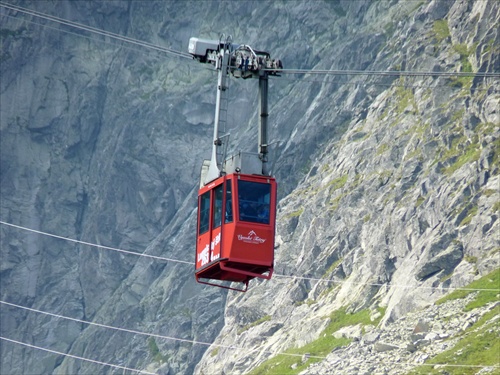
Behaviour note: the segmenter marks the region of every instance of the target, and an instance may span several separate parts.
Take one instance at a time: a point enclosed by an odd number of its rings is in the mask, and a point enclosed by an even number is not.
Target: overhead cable
[[[430,76],[453,77],[489,77],[500,78],[500,72],[448,72],[426,71],[398,71],[394,70],[390,71],[347,70],[303,69],[276,69],[263,69],[263,71],[274,72],[285,74],[304,74],[327,75],[349,75],[378,76],[394,76],[398,77],[407,76]],[[65,25],[130,43],[162,52],[191,60],[195,59],[191,54],[160,46],[147,42],[142,41],[115,33],[78,23],[29,9],[0,2],[0,6],[5,8]]]
[[[81,323],[119,331],[152,337],[182,342],[207,346],[212,346],[218,348],[222,348],[243,351],[248,351],[250,348],[239,347],[232,345],[225,345],[199,341],[178,338],[156,334],[147,333],[143,332],[96,323],[47,312],[3,301],[0,301],[0,303],[5,305],[59,318],[73,321]],[[438,366],[464,368],[497,368],[500,366],[483,365],[447,364],[449,363],[431,364],[422,363],[423,366]],[[283,352],[279,352],[267,350],[254,349],[256,351],[269,354],[276,356],[281,355],[293,357],[303,357],[303,354]],[[323,360],[327,358],[326,356],[316,356],[312,355],[308,358]],[[414,365],[414,363],[397,362],[392,364],[407,364]],[[368,362],[377,362],[378,361],[366,361]]]
[[[73,239],[45,232],[40,231],[9,223],[0,220],[0,224],[24,230],[42,235],[64,240],[71,242],[99,248],[103,249],[108,250],[116,251],[122,253],[154,259],[159,260],[194,265],[194,262],[185,261],[147,254],[117,248],[113,247],[105,246],[97,244]]]
[[[0,304],[42,314],[51,316],[57,318],[69,320],[76,322],[90,325],[103,328],[124,332],[140,335],[163,339],[183,342],[192,344],[196,344],[208,346],[212,345],[212,343],[200,341],[179,338],[162,335],[159,334],[147,333],[135,330],[125,328],[121,328],[103,324],[65,316],[23,306],[3,301],[0,300]],[[235,348],[231,346],[224,346],[230,348]]]
[[[21,226],[9,223],[4,221],[0,221],[0,225],[6,225],[15,228],[51,237],[85,245],[119,252],[133,255],[151,258],[159,260],[185,264],[193,265],[196,263],[187,261],[140,253],[107,246],[100,245],[88,242],[73,239]],[[431,287],[415,285],[406,285],[386,283],[376,283],[356,282],[352,282],[344,280],[331,280],[320,278],[306,277],[290,275],[286,275],[274,273],[273,276],[280,278],[285,278],[295,280],[306,280],[327,283],[340,284],[374,286],[383,287],[381,286],[411,289],[425,289],[436,290],[438,287]],[[440,287],[441,290],[453,291],[457,290],[470,291],[500,292],[500,289],[476,288],[450,287]]]
[[[428,76],[453,77],[491,77],[500,78],[500,72],[450,72],[428,71],[399,71],[395,70],[381,71],[353,70],[327,70],[295,69],[263,69],[266,71],[275,72],[283,74],[312,74],[335,75],[343,76],[341,75],[385,76],[394,76],[398,77],[407,76],[424,77]]]
[[[127,367],[119,365],[111,364],[106,362],[95,360],[57,351],[30,344],[0,336],[0,339],[9,342],[28,347],[67,357],[84,361],[90,362],[96,364],[102,365],[124,370],[125,371],[130,371],[142,374],[155,375],[155,373],[149,372],[145,370],[141,370]]]
[[[431,286],[415,285],[393,284],[388,282],[386,283],[378,283],[352,282],[345,280],[338,281],[334,280],[330,280],[321,278],[303,277],[299,276],[285,275],[274,273],[273,274],[274,277],[291,279],[298,280],[305,280],[326,283],[330,283],[342,285],[345,284],[349,285],[374,286],[381,287],[385,286],[389,288],[392,287],[406,289],[427,289],[434,290],[439,289],[449,291],[468,291],[472,292],[476,291],[489,292],[500,292],[500,289],[478,288],[452,287],[442,287],[440,288]]]
[[[399,87],[413,89],[417,89],[421,88],[426,89],[435,89],[438,87],[447,87],[454,88],[458,91],[464,88],[460,86],[454,86],[449,83],[435,84],[432,85],[416,84],[407,83],[409,84],[394,83],[397,81],[393,81],[389,83],[371,82],[366,81],[366,79],[362,81],[338,82],[321,77],[322,78],[300,78],[300,83],[318,83],[322,85],[350,86],[367,88],[372,87],[387,87],[385,88]],[[490,87],[483,87],[484,84],[480,84],[483,86],[478,87],[474,87],[473,91],[476,92],[477,91],[486,92],[490,90]],[[294,78],[281,77],[279,81],[286,81],[295,82],[298,80]]]
[[[0,2],[0,6],[12,10],[51,21],[54,22],[82,30],[90,32],[122,41],[143,47],[155,50],[183,58],[192,60],[193,56],[187,53],[149,43],[115,33],[82,24],[46,14],[18,6],[7,4]]]
[[[187,343],[195,345],[212,346],[228,349],[247,350],[247,348],[232,346],[234,345],[225,345],[187,339],[178,338],[174,337],[150,333],[124,328],[116,327],[99,323],[92,322],[57,314],[47,312],[3,301],[0,301],[1,304],[33,312],[51,316],[57,318],[64,319],[93,326],[124,332],[145,336]],[[276,352],[266,351],[262,351],[275,355],[280,355],[278,354],[293,356],[302,357],[302,354],[293,354]],[[327,357],[321,356],[311,356],[311,358],[324,359]]]

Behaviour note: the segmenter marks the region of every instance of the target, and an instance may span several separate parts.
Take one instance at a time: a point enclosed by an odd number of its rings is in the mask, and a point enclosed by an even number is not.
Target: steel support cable
[[[312,82],[316,82],[341,86],[347,85],[370,86],[400,87],[417,88],[434,88],[438,86],[444,86],[446,85],[429,86],[408,84],[407,85],[371,83],[347,82],[333,82],[321,80],[315,80],[301,79],[301,81]],[[104,43],[113,46],[127,49],[133,51],[142,52],[141,50],[97,39],[80,34],[35,22],[22,19],[22,21],[57,31],[83,38],[100,43]],[[279,71],[287,74],[319,74],[327,75],[327,72],[333,72],[328,75],[351,75],[350,71],[339,71],[346,74],[332,73],[337,71],[319,71],[305,69],[298,73],[298,69],[291,69],[287,70],[283,69]],[[483,77],[482,73],[468,73],[464,72],[454,73],[447,73],[439,74],[439,72],[434,72],[430,75],[428,71],[426,76],[433,76],[446,75],[459,76],[463,74],[464,76],[488,78],[500,76],[500,74],[492,73],[486,73],[489,74],[494,74],[494,76],[488,75]],[[378,72],[379,75],[392,76],[403,76],[407,75],[412,76],[422,76],[417,72],[408,72],[408,74],[403,74],[406,72],[390,71],[388,72]],[[153,45],[155,52],[166,52],[163,47],[159,47]],[[203,69],[215,72],[215,68],[211,68],[204,64]],[[475,88],[474,91],[488,91],[488,88]],[[4,14],[5,17],[19,19],[17,17]],[[184,57],[193,60],[191,55],[184,54]],[[363,71],[354,71],[354,74],[360,75]],[[366,72],[366,74],[377,75],[376,72]],[[280,79],[294,81],[297,79],[284,78]],[[176,53],[183,54],[183,52],[175,51]],[[143,44],[138,44],[144,47],[148,47]],[[233,68],[238,68],[234,66],[230,66]],[[267,71],[276,71],[268,69]]]
[[[69,320],[80,323],[113,330],[140,335],[162,339],[177,341],[186,343],[203,345],[208,346],[212,345],[212,343],[194,340],[172,337],[158,334],[150,333],[124,328],[116,327],[108,325],[84,320],[75,318],[68,317],[63,315],[52,313],[7,302],[0,300],[0,304],[17,308],[22,309],[33,312],[51,316],[57,318]],[[240,348],[236,348],[233,346],[225,346],[221,345],[221,347],[229,348],[242,349]]]
[[[141,370],[127,367],[119,365],[111,364],[106,362],[95,360],[57,351],[30,344],[0,336],[0,340],[2,340],[31,348],[40,350],[59,355],[92,363],[112,367],[118,369],[135,372],[141,374],[156,375],[155,373],[149,372],[145,370]]]
[[[62,24],[68,26],[105,36],[118,40],[141,46],[162,52],[191,60],[193,60],[193,56],[189,54],[172,49],[155,45],[154,44],[142,41],[115,33],[103,30],[82,24],[46,14],[36,11],[31,10],[29,9],[0,2],[0,6],[8,9],[44,19]]]
[[[0,304],[33,312],[54,317],[60,319],[64,319],[80,323],[123,332],[162,339],[187,343],[195,345],[212,346],[228,349],[245,350],[249,350],[246,348],[229,345],[216,344],[208,342],[186,339],[179,338],[158,334],[150,333],[124,328],[116,327],[99,323],[87,321],[58,314],[51,313],[40,310],[19,305],[3,301],[0,300]],[[282,354],[291,356],[302,357],[302,354],[293,354],[265,351],[264,352],[276,355]],[[311,358],[324,359],[327,357],[321,356],[311,356]]]
[[[422,77],[432,76],[447,77],[487,77],[500,78],[500,72],[453,72],[411,71],[377,71],[355,70],[322,70],[300,69],[264,69],[264,71],[273,72],[284,74],[312,74],[335,75],[342,76],[349,75],[366,76],[364,75],[373,76],[390,76],[401,77],[405,76]]]
[[[279,81],[281,82],[284,81],[306,83],[317,83],[323,85],[351,86],[361,86],[365,88],[377,86],[382,87],[390,88],[395,87],[399,87],[415,89],[421,88],[428,89],[434,89],[437,87],[450,87],[449,84],[437,84],[433,85],[413,84],[402,84],[394,83],[394,81],[390,83],[381,83],[364,81],[342,82],[337,82],[323,78],[312,79],[304,78],[296,79],[298,78],[290,78],[280,77]],[[479,91],[486,92],[490,90],[490,87],[484,87],[474,87],[473,92]],[[462,90],[462,87],[457,87],[456,89],[457,91]]]
[[[6,225],[18,229],[31,232],[42,235],[85,245],[119,252],[132,255],[146,257],[158,260],[167,261],[177,263],[187,264],[192,266],[196,264],[192,262],[140,253],[92,243],[73,239],[66,237],[60,236],[45,232],[9,223],[4,221],[0,221],[0,225]],[[373,283],[353,282],[342,280],[343,281],[330,280],[319,278],[295,276],[291,275],[285,275],[277,273],[273,273],[273,276],[280,278],[284,278],[296,280],[308,280],[318,282],[354,285],[377,286],[382,286],[411,289],[427,289],[434,290],[438,288],[432,287],[409,285],[382,283]],[[440,290],[454,291],[456,290],[469,291],[500,292],[500,289],[478,288],[448,287],[444,287]]]
[[[0,340],[2,340],[13,343],[32,348],[56,354],[93,363],[112,367],[148,375],[156,375],[156,373],[152,373],[145,370],[134,369],[118,365],[111,364],[78,356],[60,352],[15,340],[10,339],[0,336]],[[425,366],[434,366],[461,368],[474,368],[495,369],[500,368],[498,365],[463,365],[459,364],[425,363],[399,362],[390,362],[384,360],[383,363],[395,364],[398,365]],[[282,352],[282,353],[271,353],[277,356],[281,355],[297,357],[303,357],[303,354],[295,354]],[[323,360],[327,359],[327,357],[309,356],[311,358]],[[379,363],[382,361],[365,360],[364,363]],[[245,350],[249,350],[249,348],[241,348]],[[219,346],[221,345],[211,344],[214,346]],[[252,351],[258,350],[257,348]],[[228,348],[234,348],[233,346]],[[240,347],[235,349],[241,349]]]
[[[456,77],[500,77],[500,72],[434,72],[430,71],[424,72],[402,71],[375,71],[351,70],[291,69],[263,69],[263,71],[273,72],[285,74],[318,74],[341,75],[367,75],[390,76],[433,76]],[[105,36],[155,50],[191,60],[195,59],[191,54],[160,46],[128,37],[115,33],[67,20],[28,9],[0,2],[0,6],[5,8],[65,25]]]
[[[135,48],[122,43],[122,44],[115,43],[105,40],[97,39],[91,36],[86,35],[68,30],[64,30],[60,28],[51,26],[44,24],[28,20],[5,14],[0,13],[2,15],[8,18],[10,18],[41,27],[64,33],[89,40],[93,42],[105,44],[111,46],[141,53],[143,53],[146,51],[144,49]],[[164,51],[153,50],[155,51],[147,51],[149,53],[154,52],[159,53]]]
[[[196,263],[192,262],[186,261],[158,256],[136,252],[97,244],[78,240],[73,239],[49,233],[36,230],[13,224],[2,221],[0,221],[0,224],[31,232],[71,242],[85,245],[102,249],[116,251],[122,253],[138,256],[149,258],[157,260],[173,262],[193,265]]]
[[[419,88],[428,88],[433,89],[436,87],[441,87],[446,86],[445,84],[432,86],[428,85],[412,84],[379,83],[367,82],[338,82],[326,81],[323,79],[313,79],[301,78],[299,82],[308,82],[326,84],[341,86],[360,86],[369,87],[373,86],[392,87]],[[23,22],[29,23],[35,25],[71,35],[87,39],[97,43],[101,43],[137,52],[144,52],[143,50],[131,47],[121,44],[121,45],[106,41],[97,39],[84,35],[35,22],[24,19],[20,19],[17,17],[4,14],[5,17],[20,20]],[[206,66],[209,64],[205,64],[201,67],[211,72],[216,72],[215,68],[211,66]],[[297,81],[297,78],[290,78],[280,77],[280,81]],[[490,88],[479,88],[475,87],[473,91],[488,91]],[[164,52],[156,50],[153,52]],[[201,66],[198,63],[197,66]]]
[[[381,283],[374,283],[352,282],[344,280],[340,281],[330,280],[319,278],[306,277],[287,275],[273,273],[273,277],[284,278],[298,280],[306,280],[318,282],[338,284],[341,285],[345,284],[349,285],[374,286],[381,287],[385,286],[389,288],[392,287],[404,289],[424,289],[435,290],[437,289],[449,291],[468,291],[473,292],[477,291],[481,292],[500,292],[500,289],[478,288],[452,287],[443,287],[441,288],[429,286],[430,287],[419,285],[405,285],[401,284]]]
[[[80,323],[97,326],[103,328],[152,337],[193,344],[197,344],[207,346],[211,346],[228,349],[234,349],[242,351],[247,351],[249,348],[218,344],[193,340],[177,338],[163,335],[147,333],[140,331],[122,328],[86,321],[57,314],[47,312],[7,302],[3,301],[0,301],[1,304],[30,311],[63,319],[74,321]],[[466,368],[498,368],[498,365],[475,365],[453,364],[447,364],[443,363],[437,364],[427,364],[425,363],[419,364],[404,362],[392,362],[392,364],[422,365],[427,366],[440,366]],[[295,357],[303,357],[303,354],[298,354],[283,352],[277,352],[266,350],[262,350],[254,349],[258,352],[270,354],[276,356],[281,355]],[[310,358],[323,360],[328,358],[325,356],[310,356]],[[379,361],[368,361],[367,362],[378,363]],[[65,353],[59,353],[63,355]]]
[[[392,87],[419,88],[428,88],[433,89],[436,87],[442,87],[447,86],[444,84],[431,86],[427,85],[413,84],[377,83],[362,81],[364,82],[338,82],[326,81],[323,79],[313,79],[301,78],[299,82],[306,82],[317,83],[341,86],[360,86],[369,87],[373,86]],[[29,23],[35,25],[71,35],[87,39],[97,43],[101,43],[116,47],[122,48],[137,52],[144,52],[143,50],[131,47],[121,44],[121,45],[106,41],[97,39],[84,35],[35,22],[24,19],[20,19],[17,17],[4,14],[5,17],[20,20],[23,22]],[[215,68],[211,66],[206,66],[209,64],[203,64],[204,69],[214,73],[216,72]],[[280,77],[280,81],[297,81],[297,78],[290,78]],[[479,88],[475,87],[473,91],[488,91],[490,88]],[[164,52],[156,50],[153,52]],[[201,66],[198,63],[197,66]]]

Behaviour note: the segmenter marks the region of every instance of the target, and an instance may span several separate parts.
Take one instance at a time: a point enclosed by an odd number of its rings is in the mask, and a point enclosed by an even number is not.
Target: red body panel
[[[269,279],[273,271],[276,210],[276,181],[272,177],[238,174],[233,174],[223,176],[199,190],[198,217],[195,276],[198,282],[221,286],[210,282],[201,281],[200,279],[242,282],[248,285],[248,281],[255,277]],[[255,213],[246,216],[239,210],[253,210],[250,205],[264,212],[262,215]],[[252,196],[246,200],[240,195],[246,193]],[[206,205],[210,196],[209,211]],[[207,216],[210,220],[207,226]],[[224,213],[221,220],[221,211]]]

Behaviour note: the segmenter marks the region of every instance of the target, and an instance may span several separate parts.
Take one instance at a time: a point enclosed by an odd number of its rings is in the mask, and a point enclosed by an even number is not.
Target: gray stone
[[[417,334],[412,334],[411,336],[411,340],[412,342],[416,342],[425,338],[426,334],[424,333],[415,333]]]
[[[425,333],[429,332],[430,326],[429,321],[419,320],[417,324],[415,326],[413,330],[413,332],[414,334]]]
[[[406,350],[411,353],[413,353],[417,351],[418,347],[413,343],[408,343],[406,347]]]
[[[379,353],[393,350],[398,349],[398,346],[382,342],[378,342],[374,344],[374,351]]]
[[[428,333],[425,337],[425,340],[432,341],[436,341],[434,340],[440,339],[440,335],[434,332],[432,332]]]
[[[380,337],[380,333],[376,331],[372,331],[374,332],[370,332],[364,335],[363,335],[362,339],[363,343],[369,344],[373,343]]]
[[[445,250],[421,265],[419,269],[416,274],[416,279],[423,280],[437,273],[438,272],[443,271],[447,274],[451,273],[454,268],[459,264],[463,257],[463,247],[461,243],[454,242]]]

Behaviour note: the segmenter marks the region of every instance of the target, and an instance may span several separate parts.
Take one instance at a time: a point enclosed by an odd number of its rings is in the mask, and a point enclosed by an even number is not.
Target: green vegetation
[[[333,263],[325,272],[323,276],[323,278],[329,276],[342,262],[344,258],[342,257]]]
[[[327,184],[327,187],[331,187],[331,191],[334,191],[343,187],[346,183],[348,178],[348,174],[344,174],[344,175],[335,179],[331,181]]]
[[[447,20],[436,20],[433,25],[433,31],[438,43],[442,42],[442,41],[450,36],[450,33]]]
[[[323,164],[320,169],[320,173],[326,173],[330,171],[331,170],[331,166],[327,163],[325,164]]]
[[[260,324],[267,321],[271,320],[271,316],[269,315],[265,315],[265,316],[243,327],[237,331],[237,333],[238,335],[246,331],[251,328]]]
[[[351,314],[347,313],[345,308],[333,312],[330,316],[330,322],[324,331],[320,334],[318,339],[300,348],[295,348],[287,350],[284,354],[278,355],[266,361],[249,373],[252,375],[269,375],[273,374],[280,375],[290,375],[297,374],[313,363],[321,360],[335,348],[348,345],[351,341],[349,338],[342,338],[336,339],[332,334],[343,327],[360,324],[364,325],[371,324],[378,324],[378,321],[383,317],[384,309],[380,308],[381,316],[375,323],[370,320],[370,311],[367,309]],[[301,357],[307,353],[311,356],[305,363],[301,363]],[[290,366],[297,364],[295,370]]]
[[[498,338],[498,322],[492,322],[491,320],[500,313],[500,306],[497,306],[486,314],[475,324],[465,331],[463,339],[456,345],[452,348],[439,354],[421,366],[410,372],[411,375],[430,374],[445,374],[455,375],[476,374],[479,368],[466,366],[499,366],[500,341]],[[467,365],[463,367],[443,366],[428,366],[432,364],[456,364]]]
[[[460,226],[471,224],[470,223],[473,217],[477,215],[478,209],[478,207],[476,206],[472,206],[468,211],[466,217],[463,218],[459,225]]]
[[[412,151],[405,155],[404,159],[402,160],[406,161],[410,160],[414,158],[418,158],[421,159],[422,155],[422,151],[420,148],[416,148],[416,149]]]
[[[168,357],[164,355],[161,354],[154,337],[149,337],[147,342],[150,355],[152,356],[153,360],[160,363],[164,363],[168,361]]]
[[[500,138],[496,138],[492,146],[493,154],[491,157],[491,166],[492,168],[496,167],[500,167]]]
[[[441,159],[443,162],[452,158],[456,158],[451,165],[442,168],[441,172],[449,176],[457,170],[467,163],[473,162],[478,160],[481,154],[480,140],[479,129],[470,141],[462,132],[462,130],[457,130],[456,133],[460,132],[461,134],[453,139],[451,145],[448,150],[442,152]]]
[[[452,275],[453,277],[453,271],[452,273],[445,275],[440,278],[440,282],[443,283],[448,280],[451,279]]]
[[[462,72],[473,72],[472,67],[472,66],[469,60],[469,56],[473,53],[477,46],[477,44],[474,45],[469,49],[466,44],[455,44],[457,45],[453,45],[454,50],[459,54],[461,58]]]
[[[463,76],[461,77],[452,77],[451,80],[450,86],[452,87],[461,88],[467,90],[469,90],[472,86],[473,80],[473,76]]]
[[[489,197],[496,193],[498,191],[494,189],[486,189],[483,191],[483,195],[487,197]]]
[[[485,289],[480,291],[479,292],[475,299],[466,306],[465,311],[471,310],[477,307],[483,306],[487,303],[497,301],[500,287],[500,269],[496,269],[496,270],[487,275],[486,275],[479,279],[474,281],[465,288],[456,290],[437,301],[436,304],[438,305],[450,300],[464,298],[468,295],[475,292],[478,289]]]
[[[335,210],[339,207],[340,201],[344,196],[342,194],[334,198],[329,201],[329,205],[328,210]]]
[[[478,257],[472,256],[465,256],[464,258],[468,263],[472,264],[476,264],[478,259],[476,258]]]
[[[416,201],[415,206],[415,207],[419,207],[425,200],[427,198],[420,196],[422,195],[419,195]]]
[[[304,208],[302,207],[292,212],[285,215],[285,217],[289,219],[294,217],[298,217],[304,212]]]
[[[308,298],[307,300],[295,302],[295,306],[300,306],[304,304],[308,305],[306,306],[311,306],[313,304],[317,303],[317,301]]]
[[[378,156],[384,153],[391,148],[390,147],[387,143],[383,143],[385,144],[381,144],[378,148],[376,154]]]
[[[468,48],[466,44],[457,44],[453,46],[454,51],[460,55],[461,69],[460,71],[466,73],[472,73],[473,71],[469,58],[476,48],[478,44],[474,44],[471,48]],[[471,88],[473,81],[473,76],[469,76],[465,77],[452,77],[450,86],[462,88],[468,90]]]
[[[461,109],[453,113],[453,114],[450,119],[450,122],[455,123],[462,119],[465,113],[465,109]]]
[[[351,190],[351,191],[356,188],[360,185],[362,181],[364,176],[361,174],[357,173],[354,178],[350,186]]]
[[[417,112],[418,108],[412,89],[410,88],[403,87],[404,81],[396,89],[395,94],[398,101],[397,106],[397,113],[399,114],[403,113],[406,108],[411,104],[413,108],[413,112]]]
[[[332,285],[326,289],[322,291],[318,297],[318,300],[323,298],[328,295],[334,291],[338,291],[340,288],[339,284],[333,283],[333,285]]]
[[[495,213],[499,211],[500,211],[500,201],[496,201],[492,208],[492,211]]]
[[[415,5],[411,11],[410,14],[414,12],[418,9],[423,5],[426,4],[426,1],[421,1]]]
[[[425,365],[420,366],[408,373],[413,375],[432,374],[441,374],[445,373],[452,375],[473,374],[477,373],[478,368],[466,366],[499,366],[499,359],[500,347],[498,320],[493,319],[500,314],[500,305],[497,305],[463,333],[462,338],[455,346],[427,361]],[[435,303],[441,304],[454,299],[464,298],[471,293],[477,293],[476,298],[465,306],[464,312],[498,301],[498,295],[500,287],[500,268],[471,283],[464,289],[456,290]],[[439,364],[459,364],[464,366],[449,367]],[[471,261],[478,260],[473,257],[469,257]],[[485,289],[478,292],[477,289]]]
[[[218,346],[217,348],[213,349],[210,354],[213,358],[215,356],[219,353],[219,349],[220,349]]]

